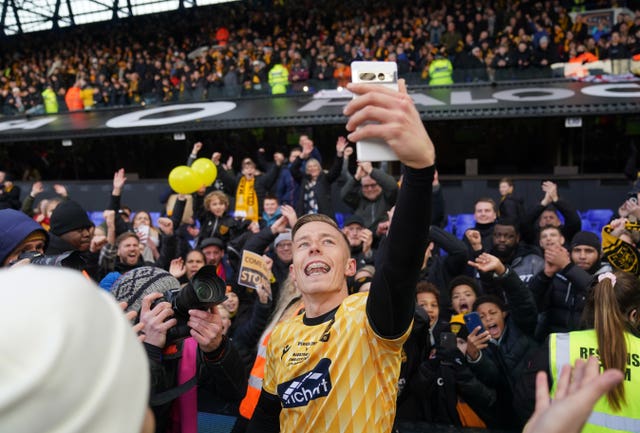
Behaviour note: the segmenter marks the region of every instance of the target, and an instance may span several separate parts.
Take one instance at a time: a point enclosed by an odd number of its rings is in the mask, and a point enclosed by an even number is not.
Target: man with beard
[[[519,224],[514,220],[506,219],[499,219],[495,224],[492,237],[493,244],[490,253],[499,258],[501,262],[513,272],[517,274],[522,281],[527,285],[534,276],[544,268],[544,261],[538,248],[520,241]],[[470,229],[467,233],[467,237],[474,253],[474,258],[483,253],[482,241],[479,232]],[[482,279],[483,287],[487,289],[486,285],[491,285],[490,281]]]
[[[350,207],[354,210],[354,215],[360,216],[364,222],[363,226],[375,233],[379,223],[387,219],[387,213],[396,202],[398,190],[398,185],[395,179],[390,175],[378,168],[374,168],[371,162],[358,162],[358,167],[354,176],[349,176],[346,182],[340,192],[341,199]]]
[[[582,312],[591,287],[594,276],[607,272],[612,272],[611,266],[607,263],[601,261],[601,245],[599,237],[592,232],[580,231],[572,239],[569,250],[558,244],[545,248],[544,257],[544,268],[534,276],[530,284],[539,312],[546,319],[540,325],[537,338],[542,339],[551,333],[569,332],[580,328]]]
[[[370,229],[365,228],[365,224],[363,218],[358,215],[353,215],[345,221],[342,231],[345,235],[349,243],[351,256],[356,261],[356,265],[358,269],[368,264],[371,265],[374,263],[375,252],[372,247],[373,238],[373,234]]]
[[[120,275],[132,269],[143,266],[150,266],[154,263],[145,262],[142,257],[139,239],[135,233],[131,232],[125,232],[118,236],[118,237],[113,245],[109,244],[105,245],[101,250],[99,264],[104,277],[100,281],[99,285],[106,290],[110,290],[112,285]]]

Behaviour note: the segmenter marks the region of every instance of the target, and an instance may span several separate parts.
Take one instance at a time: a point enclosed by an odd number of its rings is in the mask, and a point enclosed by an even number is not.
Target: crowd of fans
[[[350,79],[350,62],[357,60],[381,60],[397,62],[400,74],[411,83],[429,83],[435,71],[429,67],[441,56],[452,63],[445,69],[455,83],[551,76],[551,65],[558,62],[629,59],[640,55],[640,11],[619,15],[613,24],[603,19],[595,25],[589,23],[578,13],[573,20],[569,14],[574,5],[556,1],[468,1],[398,2],[391,5],[381,2],[287,2],[265,5],[248,2],[235,2],[229,5],[184,10],[174,14],[164,14],[56,30],[54,39],[51,31],[5,38],[2,49],[0,87],[3,115],[26,113],[37,114],[137,104],[201,100],[257,94],[313,91],[345,85]],[[610,7],[607,1],[588,5],[593,9]],[[585,11],[584,4],[580,3],[579,12]]]
[[[263,374],[253,365],[270,323],[273,327],[288,306],[295,305],[296,293],[288,279],[293,253],[290,229],[301,215],[321,213],[335,216],[349,244],[358,272],[348,280],[350,294],[367,290],[376,272],[376,254],[388,231],[400,182],[372,163],[351,160],[354,150],[342,136],[336,140],[334,166],[325,173],[320,164],[322,159],[311,138],[304,134],[288,156],[277,152],[268,161],[263,151],[241,162],[241,172],[234,172],[232,158],[223,162],[218,151],[211,156],[219,174],[213,184],[190,195],[168,193],[165,214],[154,225],[148,212],[128,202],[123,193],[127,178],[123,169],[116,172],[102,223],[95,226],[80,203],[75,202],[62,185],[55,185],[55,199],[41,199],[42,182],[36,182],[22,203],[19,188],[0,171],[2,190],[0,194],[0,259],[3,267],[25,260],[76,267],[121,301],[136,292],[136,310],[148,315],[163,291],[191,284],[205,266],[227,286],[227,300],[216,308],[224,326],[225,339],[200,343],[213,350],[212,360],[224,353],[224,373],[211,371],[217,387],[201,400],[208,404],[206,411],[232,418],[240,430],[258,402],[250,397],[253,380]],[[555,182],[542,182],[540,203],[526,209],[509,178],[501,181],[498,200],[480,196],[473,205],[474,223],[456,235],[445,230],[444,198],[436,174],[433,182],[432,225],[426,228],[431,242],[425,252],[420,282],[416,288],[416,306],[413,333],[405,345],[406,357],[399,377],[398,420],[427,421],[461,426],[518,429],[533,411],[534,391],[527,368],[551,332],[567,332],[583,328],[592,279],[640,257],[635,247],[640,210],[637,194],[623,202],[601,236],[581,230],[581,221],[574,205],[560,197]],[[251,289],[239,283],[244,249],[266,257],[271,276],[268,284]],[[164,365],[159,350],[174,340],[168,337],[157,341],[150,338],[145,341],[152,364]],[[351,209],[348,215],[336,214],[329,190],[335,182],[340,189],[341,204]],[[166,403],[151,404],[163,430],[169,408]],[[195,143],[186,164],[194,163],[202,149],[202,143]],[[478,313],[479,327],[467,328],[465,322],[469,313]],[[34,250],[47,255],[42,259],[24,253]],[[616,240],[621,240],[634,251],[622,250]],[[158,330],[147,324],[146,332],[151,336]],[[173,320],[162,322],[167,329],[177,323]]]

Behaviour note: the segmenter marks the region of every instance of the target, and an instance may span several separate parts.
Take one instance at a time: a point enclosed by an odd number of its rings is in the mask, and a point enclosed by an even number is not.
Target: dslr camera
[[[215,266],[209,265],[205,265],[195,274],[190,282],[182,288],[171,289],[165,292],[163,296],[155,301],[151,306],[151,309],[161,302],[168,302],[171,304],[177,324],[167,331],[167,345],[177,340],[188,337],[191,334],[187,323],[189,319],[189,315],[188,311],[192,309],[207,310],[211,307],[219,304],[223,302],[227,299],[226,292],[226,283],[221,278],[217,276]]]
[[[80,270],[84,269],[86,263],[80,252],[76,251],[68,251],[58,255],[45,255],[37,251],[28,251],[20,254],[18,258],[12,264],[24,259],[29,259],[31,264],[49,266],[57,266]]]

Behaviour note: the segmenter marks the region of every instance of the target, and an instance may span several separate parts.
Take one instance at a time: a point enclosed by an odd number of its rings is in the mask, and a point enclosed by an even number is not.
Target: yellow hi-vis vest
[[[582,430],[583,433],[602,432],[613,432],[617,433],[626,432],[640,432],[640,339],[626,332],[627,349],[628,353],[626,370],[624,374],[625,403],[617,413],[609,405],[605,395],[598,400],[590,417]],[[580,358],[587,360],[589,356],[597,356],[597,337],[594,330],[584,330],[550,335],[549,342],[550,368],[554,383],[550,395],[555,396],[557,382],[563,365],[574,365],[575,361]]]
[[[272,94],[282,94],[286,93],[288,83],[289,83],[288,77],[289,73],[287,68],[281,64],[277,64],[268,72],[268,81],[270,86],[272,90]]]
[[[434,60],[433,60],[429,67],[429,85],[444,85],[453,84],[452,74],[453,72],[453,67],[449,59],[445,58],[439,58]]]
[[[46,114],[58,113],[59,108],[56,94],[51,88],[46,88],[41,94],[42,96]]]

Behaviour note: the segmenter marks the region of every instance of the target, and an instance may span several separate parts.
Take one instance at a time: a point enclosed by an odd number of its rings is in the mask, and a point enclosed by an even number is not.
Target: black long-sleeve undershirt
[[[367,302],[367,315],[371,325],[378,335],[387,338],[396,338],[403,334],[409,326],[413,318],[415,301],[415,289],[428,241],[431,212],[432,185],[434,170],[433,166],[418,170],[406,169],[389,232],[382,248],[378,250],[376,258],[376,270]]]

